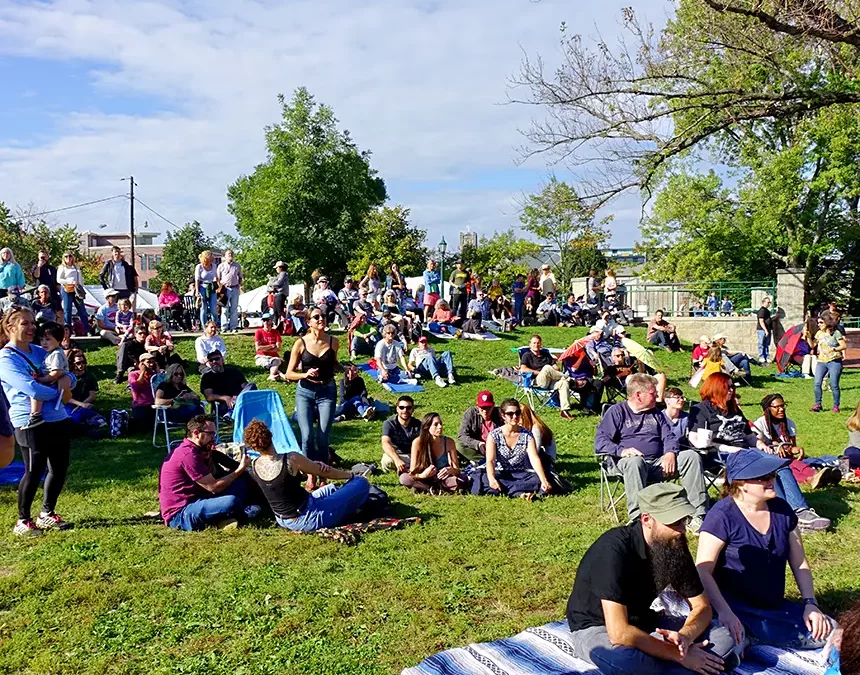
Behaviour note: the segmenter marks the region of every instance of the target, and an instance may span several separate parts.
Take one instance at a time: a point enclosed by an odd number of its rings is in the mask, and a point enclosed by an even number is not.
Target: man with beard
[[[685,537],[686,522],[695,512],[681,486],[659,482],[639,492],[641,515],[634,523],[607,531],[592,544],[580,563],[566,612],[573,648],[578,657],[596,666],[606,675],[688,674],[694,672],[710,675],[732,670],[739,662],[734,641],[728,629],[712,622],[713,612],[698,576]],[[690,606],[686,618],[660,614],[651,607],[659,594],[670,586]]]
[[[207,354],[207,363],[208,371],[201,377],[201,392],[206,401],[212,403],[219,402],[222,406],[220,415],[229,417],[239,395],[244,390],[257,388],[254,383],[248,383],[241,370],[237,368],[225,365],[222,352],[216,349]]]

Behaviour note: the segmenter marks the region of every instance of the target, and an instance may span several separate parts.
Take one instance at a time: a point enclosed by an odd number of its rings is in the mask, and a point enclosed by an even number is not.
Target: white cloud
[[[457,180],[512,169],[522,140],[518,133],[536,110],[504,104],[507,78],[517,72],[522,50],[553,57],[561,20],[588,35],[596,21],[604,35],[614,33],[621,1],[583,8],[562,0],[437,1],[367,0],[273,2],[232,1],[228,3],[110,0],[63,0],[30,4],[0,0],[0,54],[100,64],[92,70],[93,91],[114,97],[150,95],[168,103],[170,114],[120,115],[98,112],[90,91],[80,91],[80,106],[59,120],[51,139],[22,149],[19,138],[0,149],[0,198],[52,208],[113,194],[125,189],[119,178],[134,172],[141,198],[175,221],[199,219],[212,231],[233,229],[226,208],[226,186],[265,157],[262,127],[277,120],[279,113],[275,95],[305,84],[322,102],[329,103],[361,147],[373,150],[373,162],[383,177],[408,187],[409,181],[447,181],[437,192],[393,191],[390,199],[412,207],[416,223],[435,234],[454,235],[467,224],[482,232],[516,224],[514,197],[535,187],[534,171],[522,171],[522,184],[514,189],[459,189]],[[115,205],[104,211],[90,211],[91,223],[113,218]],[[666,1],[651,0],[656,20]]]

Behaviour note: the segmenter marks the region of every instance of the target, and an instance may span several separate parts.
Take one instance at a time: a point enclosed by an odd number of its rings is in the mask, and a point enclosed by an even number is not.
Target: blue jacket
[[[17,262],[10,262],[8,263],[0,263],[0,289],[5,290],[12,286],[24,287],[26,284],[22,269]]]
[[[35,381],[31,367],[20,353],[7,346],[0,350],[0,380],[9,403],[9,414],[13,425],[17,430],[27,424],[30,414],[30,399],[34,398],[49,403],[43,407],[42,414],[46,422],[60,421],[68,417],[64,406],[54,407],[59,394],[58,390],[54,387],[41,384]],[[33,365],[40,368],[45,360],[48,352],[40,346],[30,345],[31,352],[26,356]],[[75,376],[71,376],[73,388],[76,383]]]

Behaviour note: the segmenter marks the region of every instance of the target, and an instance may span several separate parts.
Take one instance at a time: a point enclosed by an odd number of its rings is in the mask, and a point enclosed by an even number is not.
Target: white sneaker
[[[449,374],[448,377],[448,384],[451,385],[456,385],[456,381],[453,374]]]
[[[445,388],[447,385],[445,381],[443,380],[441,376],[436,376],[434,382],[435,380],[436,385],[441,388]]]

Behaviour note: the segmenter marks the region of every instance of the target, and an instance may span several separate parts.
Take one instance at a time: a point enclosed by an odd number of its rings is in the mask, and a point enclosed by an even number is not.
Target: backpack
[[[116,438],[127,435],[129,427],[129,413],[125,410],[113,409],[110,413],[109,425],[111,438]]]

